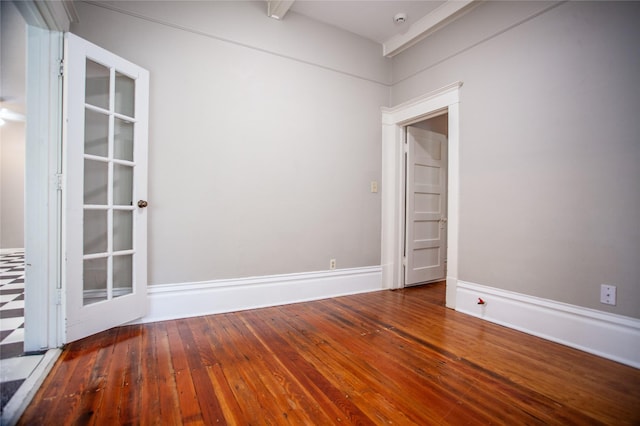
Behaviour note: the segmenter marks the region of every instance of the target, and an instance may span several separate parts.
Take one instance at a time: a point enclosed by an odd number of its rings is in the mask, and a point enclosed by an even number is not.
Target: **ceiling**
[[[415,23],[429,13],[441,6],[446,1],[426,0],[416,0],[410,1],[396,0],[296,0],[289,10],[294,12],[356,34],[381,44],[396,35],[405,33],[411,25]],[[399,13],[405,13],[408,19],[402,24],[394,23],[394,16]]]
[[[268,4],[268,16],[277,19],[286,19],[286,13],[290,11],[359,35],[382,45],[383,55],[389,57],[396,55],[458,18],[465,11],[477,4],[479,0],[415,0],[411,1],[401,0],[266,0]],[[405,21],[400,23],[394,18],[399,14],[405,15]]]

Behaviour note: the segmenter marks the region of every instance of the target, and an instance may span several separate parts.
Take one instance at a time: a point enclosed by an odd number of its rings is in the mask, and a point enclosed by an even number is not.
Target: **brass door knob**
[[[148,202],[145,200],[139,200],[137,204],[139,208],[146,208],[148,206]]]

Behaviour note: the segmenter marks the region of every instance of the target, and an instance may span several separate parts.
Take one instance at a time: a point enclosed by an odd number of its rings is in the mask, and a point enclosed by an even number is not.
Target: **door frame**
[[[446,113],[448,114],[448,147],[449,151],[448,170],[447,272],[446,281],[446,306],[455,310],[456,302],[455,298],[458,278],[459,226],[459,152],[460,138],[459,93],[463,83],[459,81],[391,108],[382,108],[382,220],[381,253],[382,279],[383,288],[396,289],[404,287],[404,272],[403,261],[405,234],[405,181],[404,146],[405,136],[404,127]]]
[[[73,2],[50,2],[20,1],[14,3],[27,24],[26,104],[25,177],[25,329],[24,352],[33,352],[58,347],[63,344],[64,326],[62,306],[62,277],[63,271],[62,210],[62,100],[61,62],[63,55],[63,32],[68,31],[72,22],[79,21]]]
[[[24,352],[35,352],[62,346],[61,278],[62,269],[61,232],[61,194],[62,140],[61,135],[62,115],[62,88],[59,71],[62,54],[62,32],[28,24],[27,30],[27,107],[25,155],[25,329]]]
[[[33,352],[61,346],[64,327],[61,307],[62,297],[62,262],[63,258],[61,226],[61,204],[62,120],[62,86],[60,70],[63,51],[63,32],[69,30],[71,23],[79,21],[73,2],[49,2],[21,1],[14,3],[27,24],[26,98],[25,187],[25,329],[24,352]]]

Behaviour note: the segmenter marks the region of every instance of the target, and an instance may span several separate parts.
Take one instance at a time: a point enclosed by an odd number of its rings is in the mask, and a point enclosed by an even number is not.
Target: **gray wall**
[[[24,248],[24,184],[25,162],[25,122],[6,121],[5,125],[0,128],[0,248]],[[20,14],[11,2],[1,1],[0,6],[0,96],[2,100],[1,107],[7,108],[16,113],[24,114],[25,100],[25,79],[26,31],[25,22]]]
[[[150,284],[156,284],[328,269],[328,258],[337,258],[339,268],[380,264],[380,198],[369,192],[369,180],[380,180],[380,106],[397,104],[460,79],[464,82],[461,94],[461,168],[460,279],[540,297],[640,318],[640,190],[640,142],[640,88],[639,25],[639,2],[484,2],[451,25],[389,61],[381,57],[378,45],[291,13],[281,22],[265,18],[264,2],[195,2],[181,8],[174,2],[115,2],[104,7],[79,3],[80,21],[72,31],[151,70],[149,258]],[[618,306],[612,307],[598,303],[601,282],[618,285]]]
[[[640,318],[640,86],[637,81],[640,75],[640,2],[571,2],[558,4],[537,2],[485,2],[449,26],[393,59],[392,105],[459,80],[465,82],[461,90],[460,187],[460,279],[471,282],[619,314]],[[615,307],[598,303],[600,283],[618,285],[618,303]]]
[[[370,194],[369,181],[380,180],[381,159],[380,106],[389,104],[390,60],[382,58],[377,44],[290,13],[282,23],[266,17],[266,2],[189,2],[186,8],[184,2],[117,2],[101,6],[78,3],[80,22],[71,31],[148,69],[151,77],[149,164],[149,281],[151,285],[329,269],[329,258],[336,258],[338,268],[380,265],[380,193]]]

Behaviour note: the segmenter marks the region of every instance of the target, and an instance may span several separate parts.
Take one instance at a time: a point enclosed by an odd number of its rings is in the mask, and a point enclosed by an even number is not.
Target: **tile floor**
[[[0,393],[2,409],[42,359],[44,355],[33,355],[25,356],[24,351],[24,250],[17,250],[9,252],[3,250],[0,254]]]

